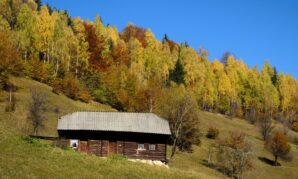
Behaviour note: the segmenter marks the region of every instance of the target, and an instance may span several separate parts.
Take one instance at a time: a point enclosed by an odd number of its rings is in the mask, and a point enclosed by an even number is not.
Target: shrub
[[[39,147],[43,145],[41,144],[39,139],[28,136],[24,136],[26,137],[23,137],[23,140],[26,142],[35,146],[38,146]]]
[[[58,94],[61,92],[66,95],[66,96],[75,100],[80,100],[84,102],[89,102],[91,99],[91,97],[87,89],[81,84],[80,83],[72,74],[67,74],[63,80],[55,80],[53,83],[53,87],[52,91],[57,94]]]
[[[108,160],[109,161],[113,162],[120,161],[127,161],[127,157],[123,155],[117,154],[111,154],[113,155],[109,155]]]
[[[52,92],[56,94],[58,94],[62,91],[62,87],[61,80],[56,80],[58,79],[54,80],[53,84],[52,85]]]
[[[289,154],[291,148],[289,144],[288,145],[288,140],[284,133],[279,131],[280,132],[277,132],[271,137],[266,140],[265,147],[268,151],[272,153],[274,157],[274,162],[277,167],[277,163],[278,165],[277,161],[279,157],[280,158],[287,161],[289,160],[288,154]]]
[[[215,127],[211,127],[213,126],[209,127],[209,129],[208,129],[206,137],[212,139],[216,139],[217,138],[219,134],[219,130]]]
[[[247,142],[246,137],[246,135],[242,132],[231,132],[229,137],[226,138],[222,140],[217,141],[216,145],[217,151],[217,158],[218,166],[222,169],[225,175],[226,171],[228,175],[232,177],[234,176],[237,178],[242,178],[242,174],[246,171],[253,169],[251,144]]]
[[[91,97],[89,93],[86,89],[82,89],[79,94],[79,100],[80,100],[87,103],[91,100]]]
[[[297,133],[298,131],[298,121],[297,121],[293,122],[293,124],[291,126],[292,130],[296,131]]]
[[[65,95],[73,99],[77,100],[79,96],[79,82],[73,75],[69,74],[70,75],[65,76],[62,87],[62,89]]]

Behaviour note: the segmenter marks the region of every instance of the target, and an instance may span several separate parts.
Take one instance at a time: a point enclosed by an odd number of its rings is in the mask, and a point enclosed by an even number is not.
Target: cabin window
[[[145,145],[143,144],[138,144],[138,150],[145,150]]]
[[[74,149],[77,149],[78,147],[79,141],[76,139],[71,139],[70,142],[70,147]]]
[[[149,150],[156,150],[156,145],[154,144],[149,144]]]

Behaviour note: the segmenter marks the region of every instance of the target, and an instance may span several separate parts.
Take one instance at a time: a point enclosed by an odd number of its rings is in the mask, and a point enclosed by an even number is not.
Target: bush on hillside
[[[252,154],[252,149],[251,145],[246,139],[246,135],[242,132],[231,132],[229,136],[221,140],[218,140],[216,144],[217,152],[217,166],[222,170],[224,174],[228,174],[228,176],[239,178],[242,178],[243,173],[246,171],[251,170],[253,169]]]
[[[295,121],[291,126],[292,130],[296,131],[297,133],[298,131],[298,121]]]
[[[52,91],[57,94],[58,94],[61,92],[66,95],[66,96],[75,100],[80,100],[87,103],[88,102],[91,100],[91,97],[88,91],[72,74],[69,74],[65,76],[63,80],[55,80],[53,83],[53,87]]]
[[[219,130],[215,127],[211,126],[212,127],[208,127],[210,128],[208,129],[206,137],[212,139],[216,139],[217,138],[219,134]]]
[[[283,132],[276,132],[275,134],[266,140],[265,147],[274,157],[274,162],[276,167],[278,164],[278,158],[281,158],[282,160],[289,161],[291,157],[288,155],[291,149],[291,147],[288,143],[288,139],[287,138]]]

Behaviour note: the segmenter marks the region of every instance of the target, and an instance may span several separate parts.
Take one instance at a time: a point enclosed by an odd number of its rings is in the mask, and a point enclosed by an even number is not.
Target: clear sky
[[[87,0],[83,1],[75,0],[43,0],[43,3],[48,3],[53,7],[66,10],[73,16],[79,16],[84,19],[94,20],[95,15],[99,13],[105,24],[116,25],[119,31],[122,31],[129,21],[138,26],[151,29],[157,38],[161,40],[165,33],[173,40],[179,42],[187,41],[189,45],[197,50],[200,46],[204,46],[210,53],[209,60],[219,59],[225,51],[230,51],[238,58],[242,59],[251,67],[255,65],[261,66],[267,59],[271,65],[276,66],[278,71],[291,74],[298,80],[298,0],[206,0],[202,1],[198,0],[114,0]]]

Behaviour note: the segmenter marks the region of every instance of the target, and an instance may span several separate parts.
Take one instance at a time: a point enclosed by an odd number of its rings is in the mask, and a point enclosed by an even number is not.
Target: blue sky
[[[261,67],[265,60],[277,68],[279,72],[290,73],[298,80],[298,1],[294,0],[207,0],[203,1],[197,0],[135,0],[88,0],[84,1],[74,0],[43,0],[43,3],[48,3],[53,7],[66,10],[73,16],[79,16],[84,19],[88,19],[93,20],[97,13],[101,16],[105,24],[115,25],[121,32],[129,22],[142,27],[151,29],[158,39],[162,39],[165,33],[173,40],[179,42],[187,41],[189,45],[196,49],[203,45],[210,53],[209,59],[220,58],[225,51],[230,51],[238,58],[242,59],[251,67],[255,65]]]

